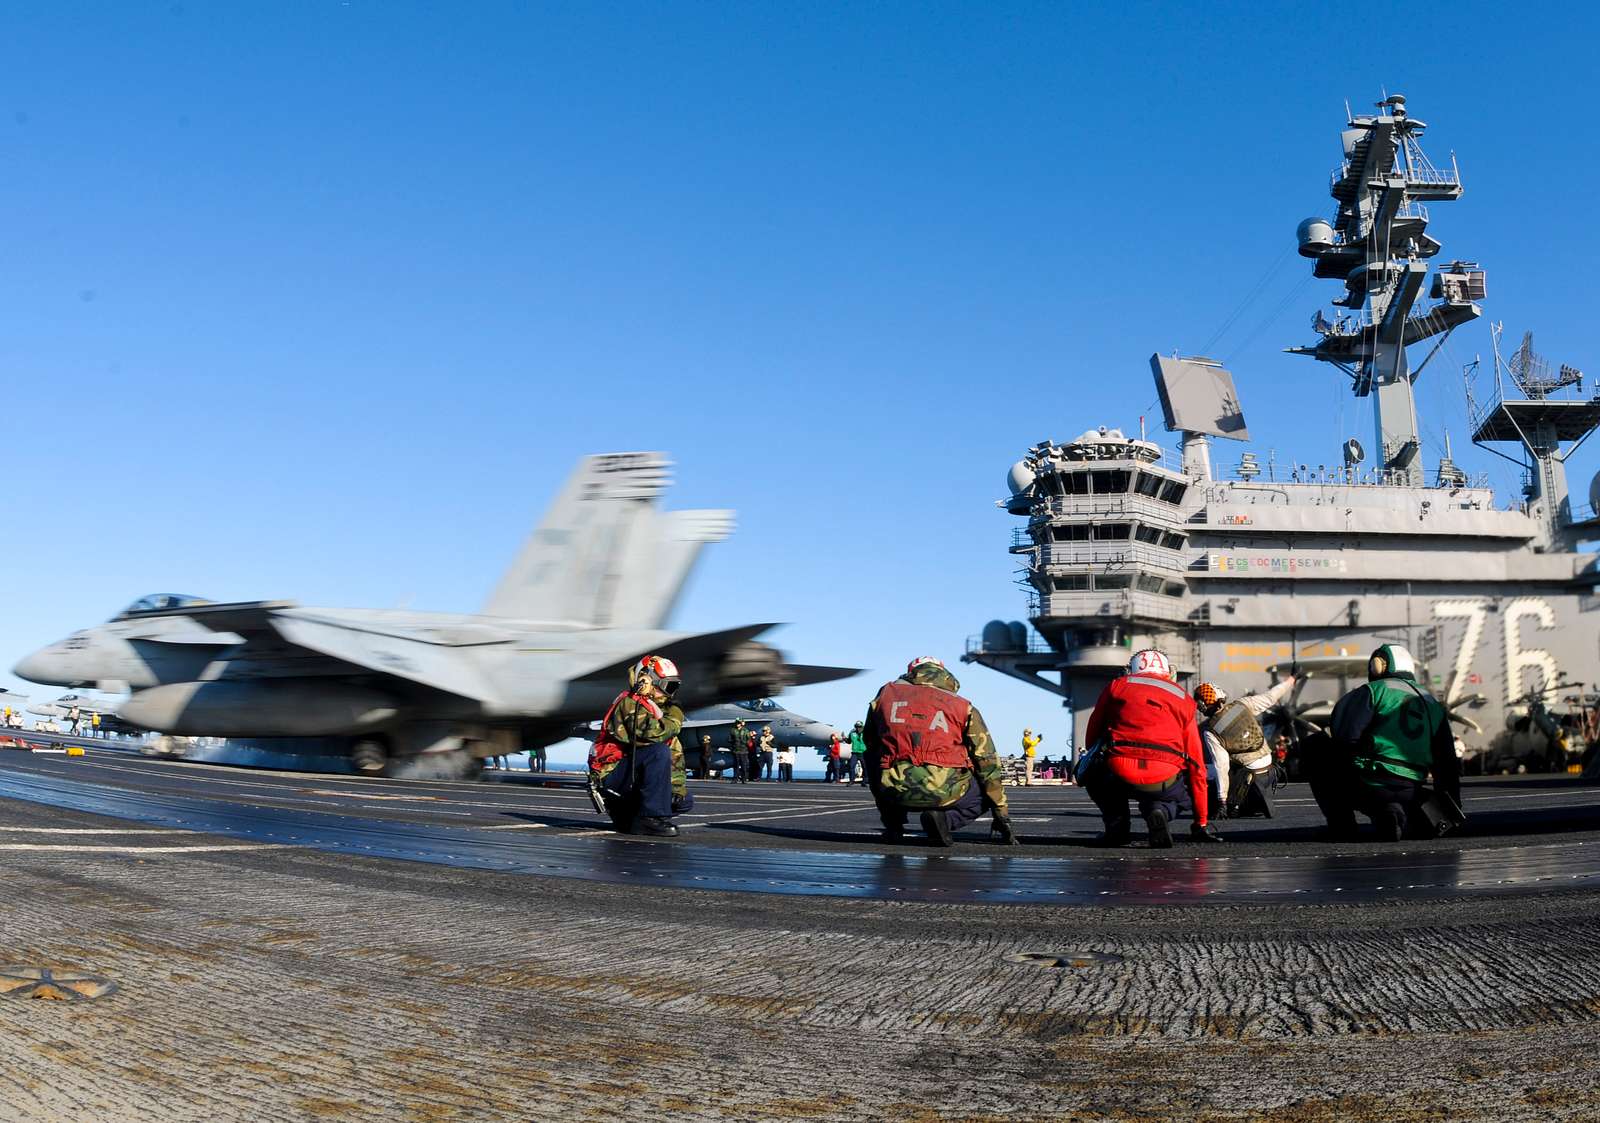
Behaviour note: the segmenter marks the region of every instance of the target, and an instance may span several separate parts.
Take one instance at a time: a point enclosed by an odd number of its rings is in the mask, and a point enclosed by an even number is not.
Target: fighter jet
[[[825,749],[837,731],[831,726],[788,710],[770,698],[723,704],[690,711],[686,715],[681,738],[688,768],[701,769],[701,737],[708,735],[712,738],[713,755],[710,766],[714,769],[727,769],[733,766],[728,739],[734,723],[742,719],[750,731],[759,734],[763,727],[770,726],[778,744],[800,748]],[[600,722],[587,724],[585,735],[591,738],[598,732]]]
[[[607,707],[634,661],[651,652],[674,659],[683,675],[680,703],[688,709],[776,693],[789,686],[849,677],[850,669],[788,665],[779,651],[756,640],[772,623],[695,634],[662,628],[704,545],[725,539],[734,525],[730,511],[661,511],[657,502],[669,483],[669,461],[659,453],[621,453],[585,457],[484,607],[477,615],[302,606],[287,600],[217,603],[176,593],[143,598],[105,624],[82,630],[23,658],[14,672],[34,682],[131,690],[117,715],[136,726],[173,735],[260,739],[308,739],[320,755],[332,745],[360,772],[389,775],[411,760],[448,758],[473,771],[483,758],[554,743]],[[295,752],[290,741],[272,747]]]
[[[69,733],[76,733],[85,727],[120,732],[127,731],[127,726],[115,717],[116,703],[84,694],[66,693],[49,703],[34,703],[26,707],[28,713],[45,718],[62,727]]]

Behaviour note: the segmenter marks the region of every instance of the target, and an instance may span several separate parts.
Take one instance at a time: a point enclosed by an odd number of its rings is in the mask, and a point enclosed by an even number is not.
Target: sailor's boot
[[[948,848],[954,845],[946,813],[941,810],[923,811],[920,816],[921,826],[931,842],[940,847]]]
[[[1166,812],[1158,807],[1152,809],[1146,820],[1149,836],[1149,846],[1153,849],[1167,849],[1173,847],[1173,842]]]

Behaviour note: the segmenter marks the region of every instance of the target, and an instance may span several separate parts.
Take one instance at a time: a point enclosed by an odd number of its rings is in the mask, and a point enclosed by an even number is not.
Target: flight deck
[[[1274,799],[1275,817],[1223,821],[1226,844],[1191,844],[1181,831],[1171,851],[1096,847],[1100,817],[1081,789],[1057,785],[1009,788],[1013,821],[1026,843],[1015,849],[990,844],[985,820],[958,835],[954,850],[932,853],[912,825],[902,846],[879,842],[877,817],[865,786],[800,781],[795,783],[689,781],[697,806],[679,820],[683,835],[667,842],[620,836],[592,810],[576,774],[491,773],[477,782],[381,780],[156,760],[91,746],[85,757],[0,753],[0,797],[262,844],[550,878],[789,895],[1060,905],[1408,900],[1594,887],[1600,880],[1600,788],[1566,777],[1469,778],[1463,796],[1471,820],[1463,833],[1432,841],[1330,843],[1319,839],[1320,816],[1305,784],[1283,786]]]
[[[8,1120],[107,1118],[206,1123],[255,1104],[262,1118],[293,1120],[612,1118],[626,1112],[692,1121],[767,1119],[1173,1118],[1174,1106],[1214,1119],[1593,1119],[1591,1058],[1600,1044],[1600,937],[1593,922],[1600,790],[1560,777],[1469,781],[1470,832],[1432,844],[1320,844],[1303,785],[1280,791],[1277,819],[1224,822],[1228,844],[1166,851],[1092,849],[1097,822],[1083,793],[1059,786],[1010,789],[1023,846],[1002,851],[971,830],[949,851],[877,843],[869,794],[858,786],[690,781],[698,803],[680,839],[651,840],[611,834],[570,780],[392,781],[153,760],[92,745],[84,758],[0,750],[0,853],[8,871],[3,916],[12,975],[49,968],[115,983],[115,994],[90,1003],[0,1001],[0,1068]],[[928,1110],[927,1069],[932,1055],[966,1073],[960,1111]],[[1404,1070],[1405,1078],[1373,1088],[1372,1072]]]

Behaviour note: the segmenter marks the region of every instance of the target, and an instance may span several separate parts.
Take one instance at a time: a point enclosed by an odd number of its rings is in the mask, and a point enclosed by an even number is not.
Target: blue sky
[[[1347,98],[1361,112],[1386,89],[1406,93],[1435,163],[1459,153],[1467,194],[1432,211],[1445,256],[1481,260],[1490,271],[1486,316],[1538,334],[1541,351],[1599,374],[1589,303],[1596,154],[1591,10],[1367,5],[1356,11],[1265,5],[376,4],[351,3],[8,5],[0,13],[9,50],[0,78],[0,208],[7,232],[0,290],[10,541],[1,559],[0,664],[153,590],[468,611],[478,606],[576,457],[588,451],[661,447],[679,461],[674,505],[737,507],[739,534],[709,551],[676,620],[688,628],[788,619],[779,641],[799,660],[865,666],[866,677],[792,694],[795,708],[833,722],[853,721],[878,683],[923,651],[954,661],[985,620],[1022,614],[999,498],[1008,466],[1031,443],[1154,414],[1148,354],[1202,348],[1265,276],[1260,295],[1210,349],[1234,369],[1259,452],[1331,463],[1344,436],[1370,437],[1370,415],[1333,370],[1284,354],[1336,292],[1291,251],[1297,221],[1332,209],[1326,190]],[[1468,446],[1458,366],[1489,346],[1483,324],[1461,329],[1418,387],[1429,442],[1451,430],[1459,459],[1514,496],[1515,473]],[[971,666],[958,672],[1006,745],[1030,722],[1059,750],[1067,720],[1050,697]],[[1572,477],[1580,496],[1599,461],[1580,453]]]

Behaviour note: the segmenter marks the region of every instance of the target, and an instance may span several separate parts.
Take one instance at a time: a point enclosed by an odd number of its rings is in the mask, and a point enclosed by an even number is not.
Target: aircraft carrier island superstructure
[[[1011,468],[1005,510],[1028,521],[1013,537],[1040,646],[1020,624],[991,623],[966,658],[1061,694],[1077,716],[1077,738],[1103,685],[1125,667],[1130,649],[1153,645],[1167,652],[1185,681],[1213,680],[1231,692],[1262,689],[1279,673],[1310,672],[1294,707],[1314,719],[1360,671],[1366,654],[1384,640],[1405,642],[1419,656],[1428,684],[1451,708],[1464,754],[1503,753],[1533,712],[1550,729],[1545,710],[1593,686],[1600,664],[1600,602],[1593,594],[1595,556],[1576,549],[1597,531],[1593,508],[1576,509],[1568,499],[1564,459],[1600,422],[1600,397],[1582,397],[1582,374],[1565,366],[1553,375],[1526,338],[1512,357],[1501,358],[1497,327],[1493,378],[1466,376],[1473,441],[1523,465],[1525,494],[1508,506],[1454,464],[1447,444],[1433,465],[1424,464],[1412,383],[1453,329],[1480,316],[1486,276],[1475,264],[1455,260],[1434,268],[1426,301],[1422,290],[1441,244],[1428,235],[1426,202],[1456,199],[1462,191],[1458,173],[1430,165],[1417,142],[1423,127],[1397,95],[1348,123],[1330,190],[1338,205],[1333,219],[1307,219],[1298,230],[1300,254],[1313,260],[1315,276],[1342,281],[1341,316],[1315,315],[1316,343],[1288,350],[1334,365],[1375,408],[1372,455],[1356,437],[1328,455],[1284,465],[1245,451],[1227,471],[1213,464],[1216,439],[1250,439],[1230,374],[1210,359],[1151,356],[1167,430],[1179,434],[1177,455],[1144,438],[1102,426],[1063,444],[1037,443]],[[1429,344],[1416,370],[1407,353],[1412,344]]]

